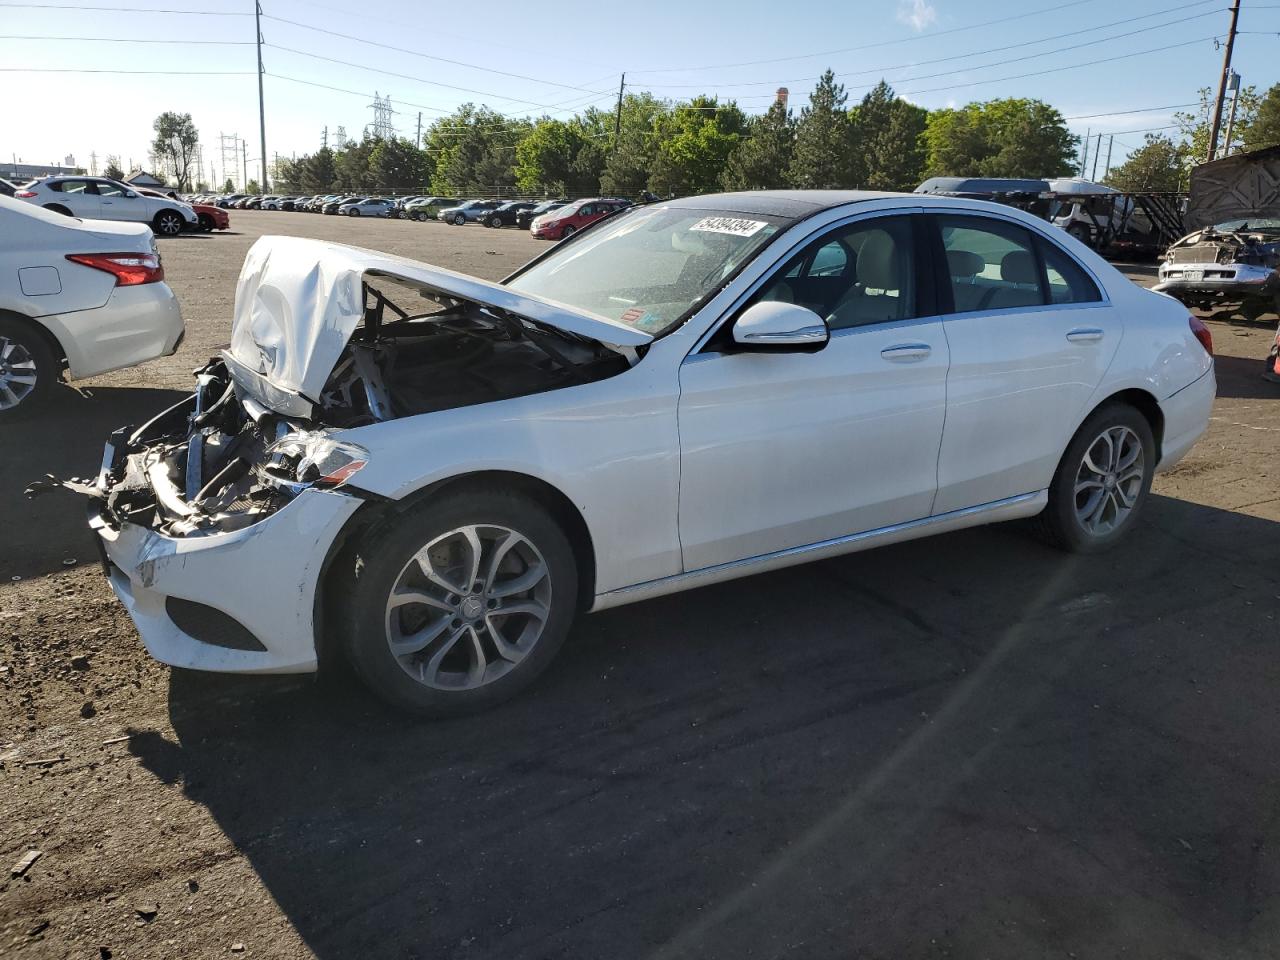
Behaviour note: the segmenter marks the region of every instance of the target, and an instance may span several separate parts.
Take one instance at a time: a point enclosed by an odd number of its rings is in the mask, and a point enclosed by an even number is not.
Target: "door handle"
[[[892,362],[913,362],[925,359],[931,354],[931,346],[923,343],[903,343],[881,349],[881,357]]]
[[[1070,331],[1066,334],[1066,339],[1071,342],[1081,342],[1098,341],[1104,338],[1104,331],[1097,328],[1077,328]]]

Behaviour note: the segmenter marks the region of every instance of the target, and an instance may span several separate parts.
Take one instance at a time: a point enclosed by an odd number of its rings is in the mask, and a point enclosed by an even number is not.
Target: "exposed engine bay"
[[[368,461],[365,449],[342,438],[342,430],[410,416],[517,397],[604,379],[627,370],[636,356],[585,336],[542,324],[500,309],[428,290],[398,277],[366,275],[362,283],[363,317],[350,335],[318,398],[301,398],[310,416],[281,413],[254,397],[235,373],[244,366],[228,351],[196,372],[196,392],[135,431],[122,430],[113,435],[97,484],[42,482],[27,490],[30,496],[59,485],[101,499],[101,519],[114,527],[131,522],[175,538],[239,530],[275,512],[305,489],[344,487]]]
[[[1209,310],[1229,307],[1251,321],[1266,313],[1280,311],[1280,222],[1266,217],[1253,223],[1243,220],[1207,227],[1180,239],[1170,246],[1159,269],[1159,282],[1153,289],[1172,295],[1191,308]]]

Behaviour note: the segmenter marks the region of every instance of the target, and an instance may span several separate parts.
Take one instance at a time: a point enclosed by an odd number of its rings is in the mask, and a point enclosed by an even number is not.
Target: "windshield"
[[[1280,219],[1259,217],[1232,220],[1213,226],[1214,230],[1220,232],[1249,232],[1280,233]]]
[[[546,201],[535,206],[531,212],[538,214],[562,207],[566,205],[563,201]]]
[[[583,309],[657,336],[667,332],[718,289],[789,221],[762,215],[650,206],[611,218],[566,246],[560,247],[509,282],[511,288]]]

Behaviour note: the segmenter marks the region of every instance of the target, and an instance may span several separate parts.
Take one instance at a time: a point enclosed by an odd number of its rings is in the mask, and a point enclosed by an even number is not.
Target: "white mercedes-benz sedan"
[[[689,198],[632,208],[559,244],[497,284],[425,264],[325,242],[266,236],[251,248],[238,283],[229,349],[199,372],[195,394],[132,433],[120,431],[109,442],[91,513],[112,583],[154,657],[180,667],[237,672],[307,672],[341,654],[387,700],[417,712],[451,715],[507,699],[549,665],[576,615],[748,574],[985,523],[1037,516],[1044,535],[1068,551],[1093,552],[1112,546],[1138,523],[1154,473],[1176,464],[1205,428],[1216,389],[1209,332],[1174,299],[1139,288],[1067,234],[1013,208],[954,198],[853,192],[763,192]]]

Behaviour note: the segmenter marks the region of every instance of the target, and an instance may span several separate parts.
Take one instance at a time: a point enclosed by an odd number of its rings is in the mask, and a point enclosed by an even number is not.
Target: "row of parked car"
[[[530,230],[533,236],[542,239],[559,240],[594,222],[631,205],[631,200],[611,197],[573,200],[562,198],[540,201],[488,199],[462,199],[433,196],[393,197],[342,195],[293,196],[232,194],[223,196],[197,195],[189,198],[191,202],[225,208],[302,212],[424,221],[435,220],[456,225],[479,223],[491,228],[514,227]]]

